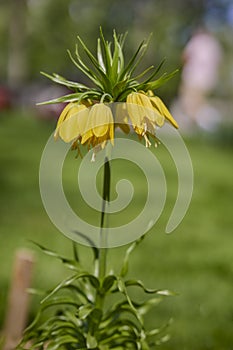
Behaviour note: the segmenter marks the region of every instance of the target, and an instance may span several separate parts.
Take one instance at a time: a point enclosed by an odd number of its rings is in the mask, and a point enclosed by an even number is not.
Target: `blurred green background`
[[[38,174],[41,154],[48,138],[54,130],[60,107],[35,107],[35,102],[65,93],[40,76],[39,71],[55,72],[81,82],[83,78],[70,62],[65,49],[75,49],[76,36],[80,35],[94,51],[100,24],[107,38],[111,38],[113,28],[120,32],[128,31],[127,46],[128,55],[132,53],[143,39],[153,32],[150,48],[146,57],[145,65],[158,64],[166,56],[165,72],[182,66],[182,52],[194,29],[203,24],[213,33],[221,46],[223,54],[218,83],[211,93],[210,99],[217,108],[222,117],[216,129],[208,131],[197,127],[183,135],[192,159],[195,177],[193,198],[188,212],[180,226],[170,236],[163,233],[176,198],[177,184],[176,168],[166,149],[161,145],[155,152],[163,167],[167,178],[168,194],[165,210],[158,222],[131,258],[130,276],[143,279],[148,287],[167,288],[177,292],[178,296],[167,299],[149,314],[147,321],[150,327],[160,325],[170,319],[175,320],[170,327],[171,340],[159,348],[171,350],[233,350],[233,307],[232,296],[233,290],[232,185],[233,126],[232,117],[233,79],[233,51],[232,47],[233,27],[233,6],[231,0],[176,0],[113,1],[97,0],[14,0],[0,3],[0,148],[0,240],[0,330],[3,326],[14,255],[19,246],[35,250],[36,262],[32,287],[49,289],[68,273],[62,265],[39,252],[28,240],[33,240],[59,252],[69,255],[71,251],[71,243],[51,223],[43,207],[39,193]],[[72,190],[76,184],[76,172],[80,162],[70,152],[63,175],[67,178],[65,190],[72,206],[85,217],[94,215],[81,202],[80,194]],[[144,195],[143,176],[131,165],[113,163],[113,183],[124,177],[132,181],[137,191],[133,208],[137,216]],[[172,81],[158,91],[168,105],[172,105],[179,94],[180,73]],[[112,249],[109,257],[111,266],[118,267],[125,248]],[[39,304],[37,298],[33,298],[31,303],[30,320]],[[89,260],[89,248],[81,247],[83,254]],[[121,219],[123,221],[134,212],[123,212]]]

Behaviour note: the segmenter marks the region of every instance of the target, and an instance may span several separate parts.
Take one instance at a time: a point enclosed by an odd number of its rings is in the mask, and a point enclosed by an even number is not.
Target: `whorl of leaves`
[[[77,248],[74,248],[74,259],[65,258],[37,244],[46,254],[59,259],[74,273],[64,280],[44,296],[37,315],[31,325],[26,329],[22,340],[17,349],[21,350],[25,349],[38,350],[46,349],[51,350],[97,349],[102,350],[114,349],[123,350],[139,349],[146,350],[152,349],[163,342],[167,341],[169,337],[165,332],[169,322],[160,328],[146,330],[144,324],[144,315],[153,307],[159,304],[163,298],[175,294],[167,290],[151,289],[146,288],[142,282],[138,280],[126,279],[130,254],[142,239],[141,239],[128,246],[121,270],[118,275],[110,274],[101,281],[93,274],[85,271],[81,265]],[[142,303],[138,303],[131,298],[128,290],[133,287],[140,288],[144,293],[154,295],[151,299],[147,299]],[[96,250],[93,247],[94,261],[97,257]],[[47,315],[47,309],[51,309]]]
[[[124,53],[124,46],[126,35],[117,35],[115,31],[113,33],[113,42],[109,42],[105,40],[102,30],[100,29],[100,37],[97,41],[97,50],[96,54],[91,52],[79,36],[78,43],[76,46],[75,57],[68,51],[69,56],[72,62],[91,84],[87,85],[81,83],[69,80],[55,73],[53,75],[42,72],[40,73],[54,82],[67,88],[73,92],[69,94],[49,101],[38,103],[43,104],[67,102],[78,102],[86,100],[96,101],[119,102],[124,102],[128,94],[134,91],[138,91],[142,90],[145,92],[156,89],[168,81],[176,74],[178,70],[169,73],[164,73],[159,78],[154,79],[163,65],[165,60],[160,63],[157,68],[151,66],[138,73],[134,73],[143,60],[149,44],[149,40],[141,42],[138,48],[128,62],[125,62]],[[80,47],[85,56],[87,63],[80,53]]]

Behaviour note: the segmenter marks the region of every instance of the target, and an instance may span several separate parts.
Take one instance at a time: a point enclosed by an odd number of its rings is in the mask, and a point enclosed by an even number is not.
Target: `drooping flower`
[[[158,110],[153,108],[153,106],[150,100],[146,94],[139,92],[135,92],[127,95],[127,108],[134,128],[137,128],[139,133],[142,135],[145,132],[150,129],[150,126],[157,126],[161,127],[164,123],[164,117],[160,114]]]
[[[113,145],[114,141],[114,122],[112,114],[111,108],[103,103],[98,103],[100,104],[95,104],[90,108],[88,116],[87,127],[86,133],[82,137],[81,143],[84,144],[87,142],[93,146],[100,145],[103,149],[105,146],[107,141],[110,140]]]
[[[112,109],[103,103],[95,104],[89,107],[83,104],[71,103],[65,107],[60,116],[54,136],[57,139],[58,135],[66,142],[72,142],[72,149],[77,149],[80,154],[79,144],[88,145],[88,148],[98,146],[103,149],[109,139],[113,145],[114,141],[114,122],[111,110]]]
[[[58,120],[56,129],[54,134],[54,138],[56,139],[60,136],[63,141],[68,142],[69,142],[80,137],[84,132],[86,128],[88,109],[86,105],[82,103],[69,103],[63,110]]]
[[[154,108],[151,102],[149,97],[145,94],[140,92],[135,92],[127,95],[127,108],[133,127],[135,131],[139,136],[143,136],[146,142],[146,147],[149,147],[151,144],[148,135],[155,136],[156,128],[163,126],[165,118],[158,110]]]

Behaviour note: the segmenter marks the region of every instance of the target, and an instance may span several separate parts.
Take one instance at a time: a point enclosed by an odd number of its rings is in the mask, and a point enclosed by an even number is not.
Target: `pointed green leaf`
[[[71,305],[77,307],[81,306],[72,298],[70,297],[53,297],[52,299],[48,299],[43,302],[42,306],[42,310],[44,310],[50,307],[52,307],[58,305]]]
[[[80,268],[82,271],[82,267],[80,264],[78,260],[75,260],[69,259],[60,255],[53,251],[36,242],[32,241],[30,241],[43,251],[43,253],[52,257],[54,257],[60,260],[68,267],[73,270],[80,271]]]
[[[83,273],[79,274],[76,274],[72,276],[70,276],[66,279],[61,282],[41,301],[42,304],[53,295],[61,289],[70,285],[76,280],[81,279],[88,279],[93,287],[97,288],[95,289],[99,288],[99,281],[95,276],[88,273]]]
[[[130,76],[129,72],[135,62],[135,61],[137,58],[140,52],[141,51],[144,44],[144,41],[142,41],[135,53],[130,60],[122,72],[119,78],[119,80],[123,80],[127,77]]]
[[[82,305],[78,310],[78,315],[80,319],[85,319],[90,313],[93,309],[93,305],[89,304],[84,304],[86,305]]]
[[[153,337],[163,332],[170,326],[173,321],[171,318],[169,321],[160,327],[158,328],[153,329],[149,331],[146,331],[146,337],[148,338]]]
[[[149,43],[151,39],[152,34],[150,34],[150,35],[146,41],[147,42],[144,42],[141,48],[140,53],[138,58],[135,62],[133,66],[131,67],[130,71],[130,75],[132,75],[132,74],[140,63],[141,63],[142,60],[145,55],[149,45]]]
[[[157,306],[162,300],[162,298],[156,297],[157,298],[153,298],[148,300],[141,304],[137,308],[138,312],[142,315],[145,315],[149,310],[155,306]]]
[[[85,52],[89,58],[96,70],[99,74],[102,79],[102,83],[103,83],[105,87],[109,88],[110,84],[109,84],[110,82],[108,76],[108,74],[105,74],[105,73],[102,69],[97,60],[87,47],[80,37],[78,37],[78,39],[82,46]]]
[[[138,246],[139,242],[140,244],[144,238],[144,235],[137,240],[132,243],[126,251],[124,259],[122,268],[120,274],[121,277],[123,277],[127,274],[128,270],[129,258],[134,249]]]
[[[153,74],[148,77],[148,79],[147,79],[142,83],[145,84],[151,81],[158,73],[164,64],[165,62],[165,58],[164,58],[156,69],[153,73]]]
[[[78,39],[80,43],[90,60],[97,70],[100,71],[100,69],[101,71],[100,66],[97,60],[91,52],[87,47],[80,37],[78,35]],[[103,74],[103,71],[102,72]]]
[[[139,90],[142,89],[145,91],[152,90],[154,90],[158,88],[159,87],[164,84],[176,75],[179,70],[177,69],[171,73],[164,73],[161,77],[154,81],[149,82],[145,84],[143,83],[140,85],[138,87]]]
[[[86,86],[77,82],[75,82],[67,80],[59,75],[54,73],[53,76],[49,74],[44,72],[40,72],[42,75],[48,78],[54,82],[67,87],[70,88],[75,88],[82,91],[84,90],[88,90],[90,88]]]
[[[76,54],[78,57],[79,63],[75,60],[69,50],[67,51],[71,60],[76,67],[87,76],[90,80],[94,82],[95,85],[102,89],[103,89],[103,86],[96,75],[95,75],[93,71],[88,68],[82,61],[78,54],[77,47],[76,50]]]
[[[105,40],[102,29],[100,26],[100,35],[101,41],[103,45],[103,50],[106,62],[106,66],[105,64],[106,70],[106,72],[108,75],[111,67],[112,56],[111,58],[111,52],[108,44]]]
[[[77,347],[79,345],[78,343],[78,339],[76,337],[69,335],[62,335],[58,337],[55,337],[55,339],[50,341],[47,346],[46,349],[49,350],[57,350],[62,349],[62,346],[66,344],[72,344]]]
[[[36,104],[39,105],[55,104],[58,103],[74,102],[78,102],[80,101],[83,94],[84,93],[73,93],[71,94],[65,95],[58,98],[57,98],[50,100],[38,103]]]
[[[139,74],[132,79],[132,81],[141,79],[141,78],[154,68],[154,66],[151,66],[149,67]]]
[[[133,286],[140,287],[145,293],[152,294],[157,294],[165,296],[173,296],[177,294],[173,292],[168,290],[153,289],[149,289],[145,287],[142,281],[138,280],[129,280],[125,281],[125,287]]]
[[[113,55],[111,68],[110,75],[110,80],[114,83],[116,81],[117,81],[118,72],[119,58],[119,50],[121,50],[115,31],[114,31],[113,35],[114,39],[114,51]]]
[[[106,68],[105,66],[103,57],[102,52],[100,39],[98,37],[97,46],[97,54],[98,62],[104,72],[106,73]]]

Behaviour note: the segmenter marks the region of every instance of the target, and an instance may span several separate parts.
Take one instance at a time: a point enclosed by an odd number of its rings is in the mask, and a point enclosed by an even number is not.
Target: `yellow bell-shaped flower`
[[[82,143],[86,142],[89,137],[91,143],[93,147],[100,144],[103,149],[109,139],[113,145],[114,143],[114,121],[111,109],[110,107],[103,103],[99,103],[92,106],[89,113],[88,120],[88,125],[90,128],[87,133],[82,139]]]
[[[133,126],[136,133],[143,136],[147,132],[154,134],[155,132],[156,126],[161,127],[164,123],[164,117],[159,113],[157,109],[154,109],[149,97],[145,93],[135,92],[127,95],[127,107],[130,118]]]
[[[103,149],[107,141],[110,140],[113,145],[114,141],[114,121],[112,113],[111,108],[106,105],[102,103],[95,104],[88,108],[85,103],[69,103],[64,109],[59,117],[56,129],[54,136],[56,140],[60,136],[65,142],[69,142],[73,141],[72,149],[76,149],[78,146],[78,141],[82,144],[86,144],[93,147],[100,145]]]
[[[69,103],[63,110],[58,120],[58,121],[54,136],[56,140],[57,139],[59,135],[65,142],[69,142],[81,136],[84,131],[86,128],[88,110],[87,106],[81,103],[77,104],[78,103]]]

